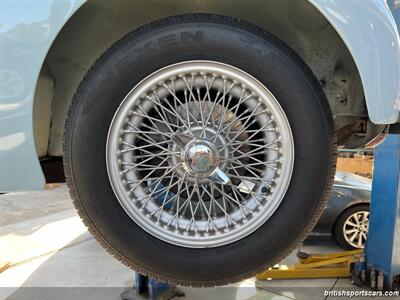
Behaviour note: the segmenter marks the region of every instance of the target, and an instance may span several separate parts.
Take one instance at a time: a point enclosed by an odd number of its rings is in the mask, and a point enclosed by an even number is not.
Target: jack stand
[[[175,286],[160,282],[153,278],[150,278],[139,273],[135,271],[135,279],[133,289],[127,290],[121,294],[121,300],[136,300],[144,298],[137,295],[140,295],[146,297],[145,299],[156,300],[167,300],[171,299],[175,297],[183,297],[185,294],[176,287]]]
[[[309,254],[302,252],[298,252],[297,256],[300,262],[293,265],[276,267],[270,268],[263,272],[256,275],[257,280],[280,279],[290,279],[313,278],[326,278],[349,277],[351,276],[351,271],[355,262],[359,261],[362,251],[363,250],[355,250],[351,251],[346,251],[337,253],[315,254]]]
[[[400,285],[400,179],[400,123],[390,126],[388,135],[382,144],[376,147],[374,159],[374,168],[369,219],[369,230],[365,250],[365,255],[355,267],[356,276],[360,282],[378,290],[392,290],[399,289]]]

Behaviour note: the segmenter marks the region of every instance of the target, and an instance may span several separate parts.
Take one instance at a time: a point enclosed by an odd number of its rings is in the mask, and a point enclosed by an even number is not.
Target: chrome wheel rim
[[[134,87],[124,100],[113,118],[108,135],[106,159],[110,182],[118,200],[128,215],[147,232],[160,239],[176,245],[194,248],[216,247],[236,241],[251,233],[267,221],[279,206],[287,190],[292,173],[294,156],[294,143],[289,123],[279,103],[263,84],[250,75],[232,66],[210,61],[189,61],[168,66],[151,74]]]
[[[349,216],[345,222],[343,228],[343,234],[348,244],[355,248],[360,248],[358,249],[364,248],[365,243],[367,239],[368,232],[369,216],[369,211],[359,211]]]

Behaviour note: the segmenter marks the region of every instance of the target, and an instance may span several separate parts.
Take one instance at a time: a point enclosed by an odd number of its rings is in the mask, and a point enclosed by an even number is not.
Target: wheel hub
[[[208,176],[212,174],[216,169],[219,163],[219,156],[218,151],[213,144],[205,140],[195,139],[186,146],[182,153],[182,160],[184,169],[190,174],[197,177],[203,178]]]

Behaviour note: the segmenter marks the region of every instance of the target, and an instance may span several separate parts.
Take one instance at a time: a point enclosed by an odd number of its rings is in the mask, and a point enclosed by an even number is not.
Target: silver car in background
[[[328,202],[325,210],[314,229],[313,235],[331,235],[343,249],[359,249],[364,247],[367,238],[369,217],[369,211],[371,192],[371,179],[356,175],[352,173],[344,172],[336,172],[335,179],[332,189],[330,193]]]

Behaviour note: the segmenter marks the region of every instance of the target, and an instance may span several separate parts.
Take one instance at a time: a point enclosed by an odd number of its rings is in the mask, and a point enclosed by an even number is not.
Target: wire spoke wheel
[[[291,252],[312,229],[326,205],[328,191],[333,181],[336,145],[335,128],[330,108],[319,81],[296,53],[272,35],[249,23],[223,16],[197,14],[171,17],[151,24],[131,33],[116,43],[100,57],[82,81],[69,110],[64,139],[64,161],[66,177],[72,198],[80,216],[101,245],[126,265],[151,277],[178,285],[203,287],[229,284],[250,277],[275,264]],[[338,229],[342,234],[342,223]]]
[[[343,234],[348,244],[355,248],[364,248],[368,233],[369,215],[369,211],[358,211],[348,217],[343,226]]]
[[[250,75],[234,67],[210,61],[189,61],[169,66],[154,73],[143,80],[127,95],[112,121],[107,142],[107,166],[111,184],[120,203],[131,218],[147,232],[165,241],[181,246],[198,248],[219,246],[236,241],[249,234],[267,221],[280,204],[290,181],[293,166],[294,144],[288,120],[275,98],[263,85]]]

